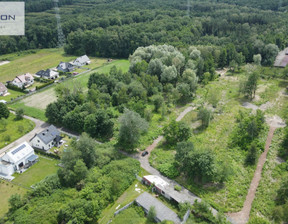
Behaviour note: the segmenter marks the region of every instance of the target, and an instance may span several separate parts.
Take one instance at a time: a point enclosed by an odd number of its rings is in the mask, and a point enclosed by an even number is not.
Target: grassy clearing
[[[56,173],[59,167],[57,165],[58,161],[54,159],[44,157],[40,155],[39,156],[39,161],[28,169],[28,170],[21,174],[16,173],[14,174],[15,178],[13,181],[15,183],[20,184],[26,187],[30,187],[30,186],[39,182],[45,178],[47,176]]]
[[[33,130],[34,126],[34,124],[32,121],[25,119],[19,120],[15,120],[15,116],[16,117],[14,114],[10,113],[10,115],[8,119],[5,119],[0,122],[0,148],[1,148],[11,143],[32,130]]]
[[[263,216],[268,219],[272,224],[272,213],[275,207],[276,207],[276,203],[275,199],[277,195],[277,190],[280,188],[281,182],[288,174],[285,163],[281,164],[281,160],[277,156],[280,142],[283,137],[283,130],[279,129],[275,131],[275,132],[267,158],[263,168],[262,177],[259,185],[257,189],[256,196],[253,202],[251,211],[250,216],[251,219],[257,216]]]
[[[8,106],[14,110],[19,109],[17,108],[22,108],[24,110],[24,114],[29,116],[32,117],[39,119],[43,121],[47,121],[47,119],[45,115],[45,110],[40,109],[27,106],[26,106],[24,102],[20,101],[13,104],[11,104]]]
[[[126,224],[146,224],[153,223],[155,222],[150,222],[145,218],[143,214],[141,215],[140,215],[136,209],[136,207],[130,207],[119,214],[113,219],[113,223],[117,224],[121,224],[125,223]],[[143,211],[141,212],[143,213]]]
[[[8,199],[14,194],[24,195],[27,191],[26,189],[5,181],[0,180],[0,196],[1,194],[0,201],[0,217],[2,217],[8,212],[9,206]]]

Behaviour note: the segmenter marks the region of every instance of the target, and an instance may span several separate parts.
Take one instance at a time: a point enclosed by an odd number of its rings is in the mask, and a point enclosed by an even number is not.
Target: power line
[[[61,22],[60,10],[58,6],[58,4],[59,0],[54,0],[54,4],[55,14],[56,12],[55,16],[57,20],[57,24],[58,40],[58,47],[60,48],[64,46],[65,42],[65,37],[62,29]]]

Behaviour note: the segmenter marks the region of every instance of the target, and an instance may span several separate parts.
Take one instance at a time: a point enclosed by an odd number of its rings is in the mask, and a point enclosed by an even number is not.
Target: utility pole
[[[64,46],[65,42],[65,38],[62,28],[61,24],[61,20],[60,11],[58,5],[59,0],[54,0],[54,7],[56,15],[55,15],[57,20],[57,24],[58,40],[58,47],[60,48]]]

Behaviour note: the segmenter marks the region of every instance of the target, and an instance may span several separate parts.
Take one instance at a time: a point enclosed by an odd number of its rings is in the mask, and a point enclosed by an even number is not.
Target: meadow
[[[15,120],[16,116],[14,114],[10,113],[8,119],[1,119],[0,122],[0,148],[1,148],[11,143],[32,130],[33,130],[34,126],[35,126],[33,122],[29,120],[25,119],[19,120]]]

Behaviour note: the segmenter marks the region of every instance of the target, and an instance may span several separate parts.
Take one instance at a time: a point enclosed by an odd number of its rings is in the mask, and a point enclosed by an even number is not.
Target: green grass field
[[[33,130],[34,126],[34,124],[32,121],[25,119],[19,120],[15,120],[15,115],[11,113],[8,119],[4,119],[0,120],[0,148],[1,148],[11,143],[32,130]]]
[[[44,157],[40,155],[38,155],[39,157],[39,161],[28,169],[28,170],[21,174],[15,173],[14,175],[15,179],[12,181],[15,183],[20,184],[26,187],[29,187],[39,182],[49,175],[54,174],[56,173],[59,167],[56,165],[60,162],[54,159]]]
[[[56,86],[55,84],[54,86],[39,92],[14,103],[9,105],[12,109],[23,108],[26,115],[37,118],[41,120],[46,121],[45,112],[46,106],[51,103],[58,99],[54,90]],[[110,63],[104,63],[104,59],[98,61],[99,64],[97,64],[98,68],[94,68],[94,70],[76,77],[68,80],[60,85],[72,85],[76,82],[82,86],[84,93],[88,89],[87,85],[90,75],[95,72],[103,73],[107,73],[110,71],[111,67],[116,66],[119,70],[120,68],[123,72],[127,72],[129,68],[129,60],[116,60]]]
[[[0,180],[0,196],[1,194],[0,201],[0,218],[4,216],[8,211],[9,207],[9,203],[8,201],[10,197],[14,194],[24,195],[27,191],[26,189],[5,181]]]

